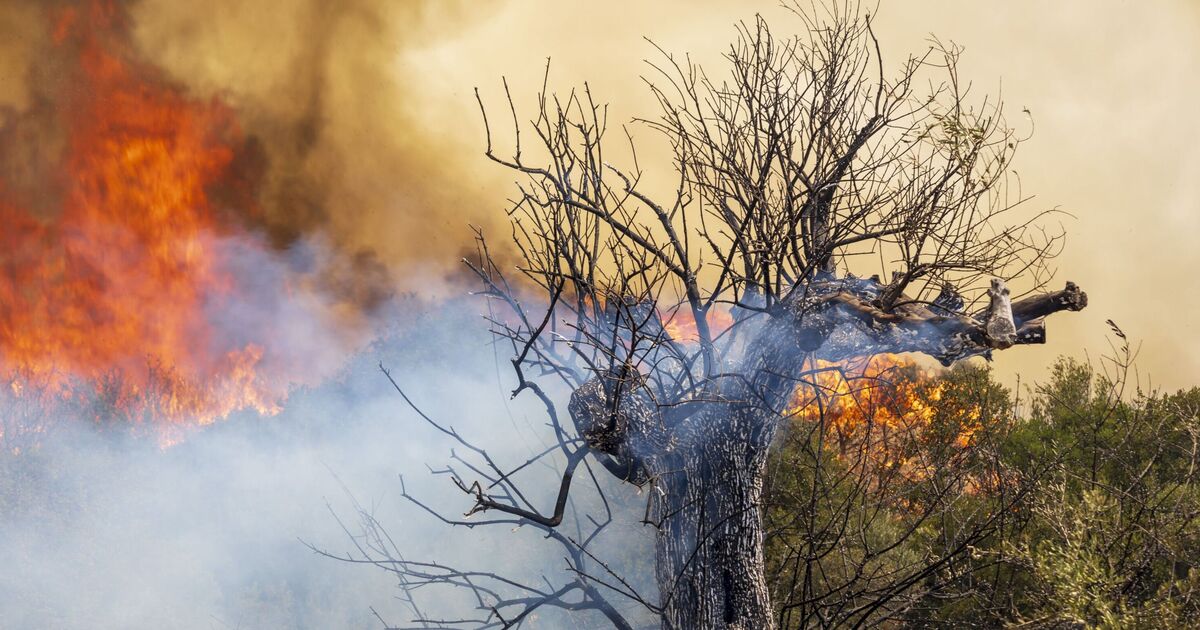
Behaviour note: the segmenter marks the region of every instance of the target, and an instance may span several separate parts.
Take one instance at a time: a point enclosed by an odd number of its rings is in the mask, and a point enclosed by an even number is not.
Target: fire
[[[691,311],[685,308],[679,308],[665,315],[660,313],[664,331],[673,340],[687,343],[699,341],[696,320]],[[706,318],[711,334],[715,337],[733,325],[733,317],[728,311],[714,308],[709,310],[706,314]]]
[[[56,128],[61,130],[61,155],[31,183],[0,174],[0,348],[0,368],[15,376],[8,385],[18,397],[28,382],[41,383],[61,397],[95,396],[126,420],[161,424],[209,423],[242,408],[273,415],[287,391],[283,379],[263,375],[265,345],[249,331],[221,329],[212,316],[252,291],[229,263],[222,243],[236,230],[218,212],[214,192],[252,206],[233,165],[243,136],[232,109],[219,101],[195,100],[149,65],[135,60],[121,10],[112,2],[98,0],[85,7],[72,7],[52,12],[54,42],[72,59],[69,93],[53,105]],[[0,128],[8,152],[22,133],[21,117]],[[6,164],[21,158],[7,155]]]
[[[786,414],[796,420],[820,424],[827,443],[845,461],[866,459],[877,470],[900,470],[911,478],[923,478],[929,471],[926,463],[919,459],[928,451],[924,446],[934,440],[947,440],[960,450],[973,446],[975,436],[981,428],[981,411],[978,405],[945,405],[944,400],[951,385],[932,371],[903,355],[881,354],[837,364],[817,360],[811,375],[798,386]]]

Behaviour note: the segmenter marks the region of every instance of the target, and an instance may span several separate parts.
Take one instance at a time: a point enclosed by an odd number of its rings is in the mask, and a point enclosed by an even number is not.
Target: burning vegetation
[[[959,404],[955,399],[955,391],[964,385],[945,378],[945,368],[932,366],[915,355],[882,353],[848,358],[841,361],[812,359],[782,416],[792,422],[817,428],[822,438],[821,449],[831,449],[843,463],[854,462],[874,470],[876,475],[897,472],[912,479],[927,479],[934,464],[923,457],[934,444],[942,444],[964,451],[973,445],[975,434],[982,429],[982,411],[978,403]],[[690,313],[675,310],[665,314],[659,313],[665,339],[691,346],[699,342],[696,324]],[[733,323],[733,316],[725,309],[714,309],[707,314],[708,326],[713,335],[721,336]]]
[[[165,444],[176,440],[187,426],[205,425],[239,410],[276,414],[291,382],[305,377],[279,350],[282,339],[270,313],[280,307],[275,301],[305,291],[301,278],[276,261],[249,227],[259,212],[256,195],[261,173],[234,109],[218,98],[197,99],[134,53],[124,4],[97,0],[45,10],[53,50],[35,71],[50,84],[48,95],[24,112],[11,115],[0,127],[0,223],[0,365],[8,393],[18,398],[36,396],[45,416],[54,416],[68,405],[99,421],[147,425]],[[44,421],[6,427],[4,432],[43,430]]]
[[[952,403],[953,389],[959,386],[943,378],[940,372],[922,366],[916,359],[901,355],[883,354],[852,359],[839,364],[818,360],[807,380],[799,385],[784,416],[819,427],[824,439],[824,447],[832,449],[842,461],[861,461],[880,473],[896,471],[912,479],[922,479],[931,475],[933,463],[923,458],[932,445],[945,443],[962,450],[970,447],[981,428],[981,409],[977,403],[962,405]]]

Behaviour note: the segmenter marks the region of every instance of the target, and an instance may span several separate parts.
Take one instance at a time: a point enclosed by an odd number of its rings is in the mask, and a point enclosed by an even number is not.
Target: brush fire
[[[254,172],[238,162],[246,141],[233,109],[218,99],[196,99],[133,54],[124,12],[117,3],[98,1],[46,11],[57,57],[48,61],[60,78],[58,101],[11,118],[0,128],[0,159],[6,167],[0,178],[0,362],[12,394],[65,403],[91,400],[93,418],[145,425],[166,445],[177,439],[185,425],[205,425],[242,409],[269,415],[278,411],[297,372],[275,354],[274,328],[260,318],[230,316],[236,306],[253,305],[274,291],[291,292],[294,278],[279,278],[283,286],[262,291],[259,265],[247,263],[246,251],[259,249],[243,218],[256,213]]]
[[[817,360],[810,374],[797,388],[791,403],[784,413],[795,421],[815,424],[821,428],[828,445],[842,461],[866,459],[875,470],[897,470],[910,479],[922,479],[930,473],[929,466],[919,458],[936,442],[944,442],[959,450],[970,448],[982,427],[981,410],[977,403],[944,404],[954,385],[936,371],[905,355],[881,354],[858,358],[838,364]]]
[[[943,376],[944,368],[928,366],[910,355],[883,353],[852,358],[841,363],[815,359],[806,376],[797,386],[790,403],[782,415],[792,421],[819,426],[827,444],[843,461],[864,459],[878,470],[898,470],[911,479],[922,479],[929,474],[928,466],[912,457],[933,441],[943,441],[961,450],[969,448],[982,427],[981,410],[978,404],[941,404],[954,385]],[[681,308],[659,314],[666,336],[677,342],[694,345],[699,338],[695,319]],[[712,309],[706,315],[711,335],[720,336],[731,328],[734,319],[727,310]]]

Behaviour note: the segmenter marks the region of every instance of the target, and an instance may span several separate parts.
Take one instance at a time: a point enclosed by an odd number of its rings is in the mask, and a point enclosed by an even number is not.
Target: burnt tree
[[[493,145],[496,122],[479,100],[488,128],[487,158],[519,175],[510,213],[518,261],[502,267],[479,236],[479,256],[467,262],[495,306],[490,319],[495,334],[512,345],[517,395],[534,395],[544,402],[564,469],[552,513],[539,512],[516,491],[501,467],[477,469],[484,482],[454,476],[475,503],[471,511],[540,527],[585,561],[588,550],[557,532],[580,463],[597,462],[619,480],[648,489],[645,522],[656,538],[657,599],[642,602],[669,628],[764,629],[777,625],[765,580],[760,503],[766,457],[796,392],[833,363],[876,353],[921,353],[948,364],[1022,344],[1045,343],[1047,315],[1086,307],[1087,295],[1072,283],[1050,291],[1048,262],[1058,252],[1062,235],[1042,228],[1049,213],[1030,211],[1009,166],[1021,138],[1005,121],[998,101],[971,97],[956,73],[957,48],[937,44],[888,71],[867,14],[853,4],[793,10],[801,35],[777,38],[762,18],[740,25],[719,79],[684,58],[660,50],[645,80],[661,110],[630,128],[659,132],[674,162],[643,170],[629,132],[610,148],[605,110],[586,87],[558,97],[542,89],[532,120],[524,125],[510,95],[504,119],[512,118],[514,150],[501,152]],[[629,627],[601,593],[616,580],[579,572],[577,583],[519,598],[491,598],[483,625],[516,626],[532,605],[600,609],[617,627]],[[609,162],[620,151],[627,168]]]

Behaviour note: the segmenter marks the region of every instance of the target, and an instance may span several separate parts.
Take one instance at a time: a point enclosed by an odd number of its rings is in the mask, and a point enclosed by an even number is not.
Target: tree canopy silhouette
[[[845,370],[846,361],[881,353],[921,353],[947,364],[1019,345],[1045,342],[1047,315],[1086,307],[1087,295],[1071,282],[1053,292],[1046,287],[1063,234],[1044,229],[1048,212],[1030,212],[1010,166],[1022,137],[1006,122],[998,100],[974,97],[957,73],[958,48],[937,43],[894,68],[883,61],[869,14],[853,2],[790,7],[799,35],[778,37],[761,17],[739,25],[719,75],[660,48],[644,81],[659,105],[657,115],[635,121],[633,128],[656,131],[671,149],[672,162],[651,166],[640,163],[630,128],[613,146],[606,111],[587,86],[558,96],[543,89],[528,123],[508,96],[514,144],[504,152],[494,142],[497,120],[479,100],[488,129],[487,158],[519,175],[510,210],[515,259],[495,257],[481,233],[470,266],[490,303],[492,332],[511,347],[517,394],[540,398],[556,443],[537,457],[556,461],[562,471],[550,509],[545,511],[483,447],[431,417],[426,419],[464,445],[482,462],[465,475],[449,473],[474,503],[467,515],[487,514],[493,521],[443,518],[457,524],[514,523],[538,527],[567,550],[573,578],[562,585],[532,585],[430,565],[388,565],[405,579],[449,584],[474,591],[485,614],[473,622],[484,627],[515,627],[543,606],[599,611],[617,628],[633,627],[612,598],[636,601],[668,628],[770,629],[777,624],[764,574],[762,491],[768,453],[792,414],[797,390],[812,389],[811,404],[821,404],[820,373]],[[562,533],[572,489],[594,461],[618,480],[648,490],[643,522],[654,530],[657,597],[642,596],[593,555],[591,542],[612,517],[585,519],[583,535]],[[983,518],[964,538],[827,619],[854,622],[870,619],[905,589],[923,581],[995,524]],[[609,161],[622,149],[631,155],[623,167]],[[452,622],[424,619],[425,627],[455,627]],[[672,186],[650,187],[669,172]],[[828,499],[814,483],[814,503]]]

